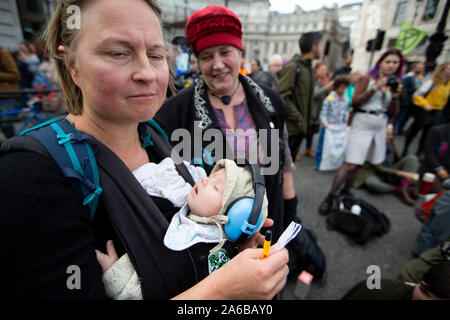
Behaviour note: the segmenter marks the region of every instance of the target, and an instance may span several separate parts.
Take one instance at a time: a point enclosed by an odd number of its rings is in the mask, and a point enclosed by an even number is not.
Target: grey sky
[[[322,8],[323,6],[330,7],[336,2],[339,6],[350,3],[363,2],[362,0],[270,0],[271,6],[270,10],[275,10],[281,12],[286,13],[294,11],[295,5],[299,5],[303,9],[308,11]]]

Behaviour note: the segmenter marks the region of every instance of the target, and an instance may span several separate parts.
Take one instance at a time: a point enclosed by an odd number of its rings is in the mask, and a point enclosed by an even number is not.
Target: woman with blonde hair
[[[166,49],[161,26],[161,12],[156,2],[151,0],[112,0],[74,1],[64,0],[59,3],[47,30],[47,42],[50,54],[54,58],[70,114],[59,122],[61,128],[73,127],[72,134],[54,135],[67,149],[77,143],[77,139],[84,139],[95,155],[101,188],[94,191],[99,204],[92,218],[87,206],[93,198],[82,198],[52,157],[28,135],[13,138],[2,143],[0,151],[0,200],[2,204],[0,215],[0,252],[6,257],[0,265],[0,272],[8,275],[2,291],[9,298],[60,299],[105,299],[106,295],[102,280],[102,270],[97,261],[95,250],[105,251],[106,240],[113,240],[118,256],[127,253],[138,275],[144,299],[271,299],[286,284],[288,254],[286,249],[272,248],[268,259],[262,260],[262,249],[253,248],[260,237],[254,237],[234,250],[239,251],[225,266],[208,274],[208,257],[193,260],[191,248],[179,251],[173,251],[164,246],[163,239],[171,219],[177,210],[165,197],[149,196],[133,171],[150,163],[159,164],[171,151],[160,130],[155,130],[148,124],[165,100],[169,76]],[[82,16],[80,29],[74,28],[66,22],[74,18],[72,7],[77,5]],[[179,173],[182,179],[190,175]],[[38,132],[46,127],[34,129]]]
[[[423,149],[427,133],[431,127],[437,124],[441,124],[444,109],[447,103],[450,90],[450,61],[437,66],[431,78],[420,86],[413,95],[413,104],[420,108],[415,120],[408,131],[406,138],[403,156],[407,154],[409,145],[412,141],[419,131],[423,130],[419,143],[417,154],[418,157]]]

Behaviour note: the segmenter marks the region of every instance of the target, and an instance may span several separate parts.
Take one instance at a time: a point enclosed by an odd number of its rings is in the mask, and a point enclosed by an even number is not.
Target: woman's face
[[[388,76],[397,73],[398,69],[400,66],[400,58],[398,55],[394,54],[389,54],[391,55],[388,55],[383,59],[379,65],[380,70],[380,74],[384,76]]]
[[[231,94],[236,88],[236,83],[238,80],[241,58],[240,50],[232,46],[216,46],[205,49],[198,54],[198,61],[200,69],[207,87],[215,93],[222,94]]]
[[[141,122],[151,119],[158,110],[165,99],[169,75],[165,51],[165,46],[159,22],[156,15],[148,4],[141,0],[98,0],[89,3],[83,11],[83,16],[81,32],[75,54],[75,59],[70,68],[72,77],[83,93],[83,112],[117,122]]]

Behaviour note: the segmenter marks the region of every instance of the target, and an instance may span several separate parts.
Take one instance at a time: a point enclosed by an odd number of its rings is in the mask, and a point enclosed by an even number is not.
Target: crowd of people
[[[0,265],[0,270],[8,275],[3,292],[6,298],[16,297],[60,299],[273,299],[286,286],[289,256],[300,254],[293,247],[281,248],[276,244],[271,247],[269,257],[261,260],[264,235],[270,229],[275,244],[291,221],[302,222],[297,212],[301,190],[295,190],[293,173],[299,160],[302,141],[307,140],[304,155],[316,159],[315,170],[337,170],[330,190],[318,209],[322,216],[339,209],[340,197],[352,195],[352,189],[365,186],[370,193],[395,193],[406,204],[412,206],[425,196],[421,185],[432,184],[427,193],[433,195],[433,204],[418,240],[417,259],[407,263],[399,279],[386,281],[376,293],[358,284],[343,299],[449,299],[450,195],[450,114],[448,104],[450,89],[450,63],[441,64],[425,75],[423,62],[413,62],[407,74],[407,61],[399,50],[387,49],[366,75],[352,69],[352,52],[347,53],[342,67],[331,72],[322,58],[323,38],[322,32],[306,32],[299,39],[299,53],[285,61],[280,55],[270,56],[267,71],[259,59],[251,60],[249,71],[245,67],[240,17],[224,6],[208,6],[193,13],[186,22],[185,41],[182,46],[168,48],[162,32],[161,11],[153,0],[101,0],[90,2],[64,0],[59,3],[45,32],[47,51],[40,58],[31,44],[22,42],[12,55],[0,48],[0,90],[32,88],[59,88],[63,91],[42,102],[44,111],[68,110],[68,117],[47,123],[17,136],[12,122],[4,122],[1,129],[8,139],[0,145],[0,199],[4,204],[0,219],[1,255],[10,258]],[[339,132],[346,142],[340,148],[339,163],[331,169],[324,169],[333,143]],[[31,97],[0,94],[0,112],[12,110]],[[79,5],[83,14],[82,29],[72,29],[67,26],[68,6]],[[67,288],[69,266],[79,266],[83,275],[78,290]],[[394,137],[403,133],[407,136],[403,154],[398,153]],[[421,130],[422,134],[416,155],[408,154],[408,147]],[[52,148],[67,152],[71,161],[62,166]],[[80,165],[76,159],[81,145],[88,150]],[[86,167],[92,169],[95,187],[85,175]],[[38,142],[54,135],[53,147]],[[259,147],[256,162],[252,163],[253,145]],[[180,130],[194,139],[180,141]],[[230,231],[237,218],[242,224]],[[317,149],[313,149],[315,133],[318,137]],[[276,168],[269,174],[259,174],[269,168]]]
[[[0,49],[1,62],[0,65],[0,91],[15,91],[18,93],[0,94],[0,112],[4,112],[13,111],[28,106],[28,102],[35,98],[39,98],[39,104],[38,109],[43,111],[54,112],[67,110],[63,94],[59,91],[60,87],[54,61],[49,57],[48,52],[39,52],[33,44],[29,42],[20,42],[16,51],[9,52],[4,49]],[[3,120],[0,127],[3,134],[6,138],[13,137],[16,133],[14,126],[14,114],[7,114],[0,117]],[[54,89],[55,92],[40,94],[31,94],[19,93],[19,91],[28,89]]]

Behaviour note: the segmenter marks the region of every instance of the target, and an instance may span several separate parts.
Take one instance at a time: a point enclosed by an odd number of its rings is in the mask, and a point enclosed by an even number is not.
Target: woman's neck
[[[233,109],[233,107],[241,103],[242,103],[245,98],[245,91],[239,81],[238,83],[238,87],[234,89],[235,91],[229,96],[230,98],[230,102],[228,103],[224,103],[223,99],[224,95],[220,95],[213,92],[208,88],[208,93],[209,99],[211,103],[215,108],[222,109]]]
[[[131,123],[127,125],[110,121],[106,119],[100,119],[88,114],[84,111],[83,115],[75,115],[69,114],[68,118],[78,130],[89,134],[95,137],[99,141],[105,145],[120,157],[128,157],[127,155],[131,154],[142,148],[137,129],[138,124]]]
[[[219,97],[229,96],[232,98],[237,93],[240,88],[240,81],[237,79],[236,83],[231,87],[233,88],[227,91],[229,92],[221,92],[217,91],[217,92],[208,87],[207,89],[209,94],[216,97],[221,98]]]

